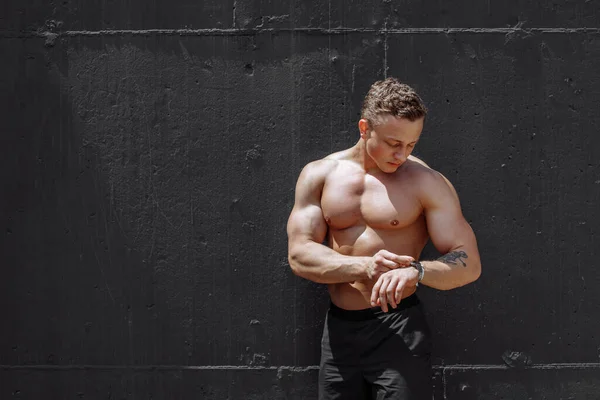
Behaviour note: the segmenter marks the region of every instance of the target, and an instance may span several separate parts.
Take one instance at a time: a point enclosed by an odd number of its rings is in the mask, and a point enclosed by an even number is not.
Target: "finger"
[[[402,255],[398,255],[385,250],[383,250],[378,254],[380,254],[386,259],[394,262],[401,265],[402,266],[407,266],[412,262],[414,261],[414,258],[410,256]]]
[[[396,297],[395,295],[396,291],[396,287],[398,286],[400,280],[396,277],[394,277],[390,282],[386,290],[387,297],[387,301],[393,309],[395,309],[397,305]]]
[[[397,262],[384,258],[382,258],[377,264],[382,267],[385,267],[389,272],[389,270],[398,268],[400,266]]]
[[[406,281],[400,281],[396,287],[395,290],[395,295],[396,303],[399,305],[402,299],[402,296]]]
[[[398,264],[392,261],[387,259],[380,254],[376,254],[373,258],[373,267],[371,277],[371,279],[376,279],[383,274],[393,269],[398,268]]]
[[[410,256],[398,255],[397,255],[390,261],[393,261],[403,267],[407,267],[411,265],[409,264],[414,261],[414,258]]]
[[[371,304],[372,306],[376,306],[377,305],[376,302],[378,299],[379,293],[379,289],[381,286],[383,278],[382,279],[381,275],[373,287],[371,297]]]
[[[380,306],[383,311],[386,312],[388,311],[387,296],[387,287],[389,284],[389,279],[384,279],[384,280],[379,290],[379,298],[381,303]]]

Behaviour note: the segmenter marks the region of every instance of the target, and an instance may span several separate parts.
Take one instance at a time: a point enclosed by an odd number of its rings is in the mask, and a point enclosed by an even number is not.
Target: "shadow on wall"
[[[76,107],[68,95],[69,85],[50,58],[54,52],[45,52],[39,39],[3,42],[15,56],[2,72],[12,86],[8,91],[12,100],[7,104],[8,125],[2,148],[2,219],[5,231],[1,252],[7,266],[1,289],[6,325],[12,329],[0,331],[1,342],[7,344],[0,355],[6,364],[108,365],[117,364],[128,365],[146,362],[169,362],[168,348],[160,340],[162,330],[174,323],[175,316],[167,308],[159,309],[156,304],[167,304],[164,291],[156,287],[157,275],[152,257],[144,257],[135,249],[135,241],[127,233],[127,221],[121,220],[112,192],[99,166],[99,153],[92,144],[82,142],[82,125],[72,111]]]
[[[13,329],[0,334],[13,349],[2,355],[8,364],[111,365],[315,365],[327,296],[322,288],[294,277],[284,261],[273,268],[272,259],[284,260],[285,222],[293,199],[291,174],[273,174],[267,168],[277,170],[285,160],[279,148],[267,148],[271,157],[245,142],[237,148],[222,142],[207,147],[205,137],[223,118],[219,111],[201,127],[194,124],[202,117],[203,96],[178,96],[179,75],[161,76],[159,65],[150,65],[148,74],[139,74],[141,48],[130,47],[122,52],[132,57],[120,66],[137,72],[117,69],[107,51],[91,52],[80,58],[71,53],[82,49],[59,41],[54,48],[44,49],[40,39],[9,44],[17,57],[6,70],[7,79],[13,82],[8,136],[4,138],[3,171],[19,171],[18,175],[4,173],[3,219],[8,229],[3,251],[10,265],[3,293],[12,309],[5,312]],[[245,154],[249,165],[241,174],[208,167],[228,152]],[[251,196],[255,192],[273,194],[257,208]],[[234,200],[231,205],[208,194],[221,193]],[[227,129],[238,129],[236,120]]]

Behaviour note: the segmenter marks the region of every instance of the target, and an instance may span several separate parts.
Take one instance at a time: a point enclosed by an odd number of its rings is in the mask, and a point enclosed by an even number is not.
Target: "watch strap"
[[[424,266],[418,261],[414,261],[409,264],[414,268],[417,269],[418,273],[418,282],[419,282],[423,279],[424,273]]]

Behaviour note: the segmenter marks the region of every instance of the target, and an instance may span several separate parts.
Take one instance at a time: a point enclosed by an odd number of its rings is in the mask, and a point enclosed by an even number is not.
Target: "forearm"
[[[295,274],[301,277],[317,283],[330,284],[348,282],[367,279],[367,264],[371,257],[346,256],[339,253],[324,245],[314,242],[308,242],[294,246],[289,251],[288,258],[290,266]]]
[[[440,290],[448,290],[463,286],[478,279],[481,272],[481,265],[477,250],[469,252],[469,249],[460,247],[451,251],[434,261],[422,261],[425,271],[421,284]]]

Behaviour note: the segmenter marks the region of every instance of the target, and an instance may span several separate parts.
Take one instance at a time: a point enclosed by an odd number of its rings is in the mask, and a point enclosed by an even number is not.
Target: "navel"
[[[393,220],[389,223],[393,226],[397,226],[399,223],[399,221],[395,219]]]

